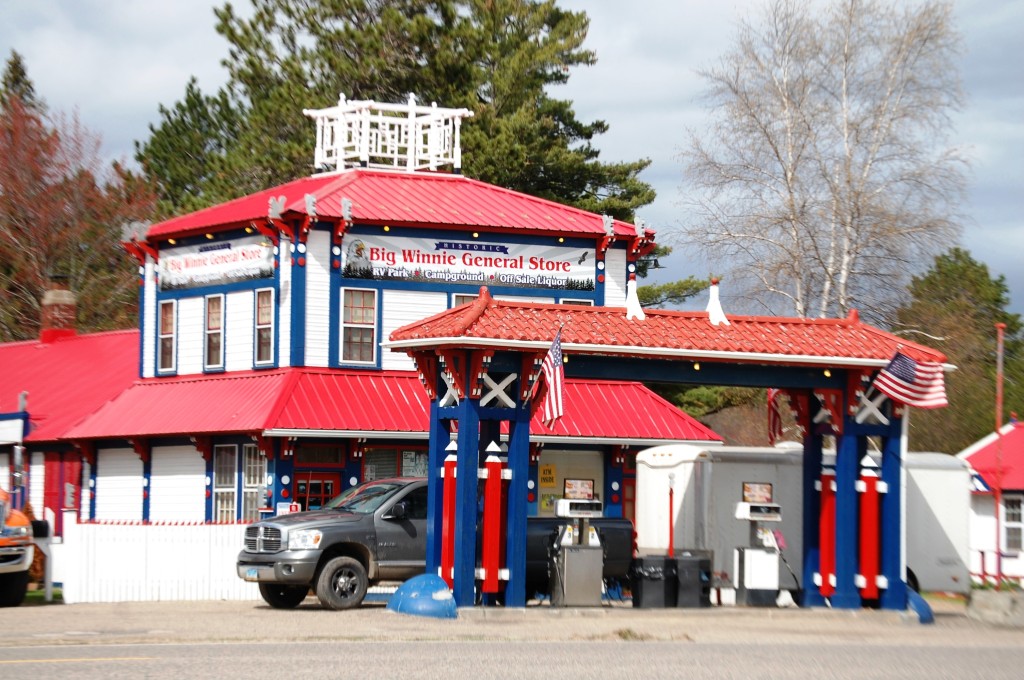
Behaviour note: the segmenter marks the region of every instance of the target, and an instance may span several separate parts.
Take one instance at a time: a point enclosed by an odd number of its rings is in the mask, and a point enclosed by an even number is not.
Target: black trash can
[[[703,555],[683,555],[677,558],[677,589],[676,606],[682,608],[692,608],[709,607],[711,603],[711,558]]]
[[[671,608],[676,606],[678,587],[677,562],[675,558],[664,556],[644,556],[633,560],[629,572],[633,608]]]

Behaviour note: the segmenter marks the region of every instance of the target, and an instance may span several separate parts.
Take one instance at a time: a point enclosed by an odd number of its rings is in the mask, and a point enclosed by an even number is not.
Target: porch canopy
[[[915,361],[945,363],[944,354],[861,322],[854,310],[846,319],[811,319],[732,315],[722,324],[705,312],[644,310],[643,318],[627,318],[627,309],[493,300],[485,286],[476,300],[397,329],[383,346],[411,355],[432,403],[430,431],[430,511],[428,525],[427,571],[441,571],[443,460],[453,436],[457,437],[457,479],[477,479],[484,449],[497,439],[500,423],[509,423],[508,465],[511,470],[507,512],[506,547],[508,578],[503,601],[510,606],[525,605],[525,536],[531,409],[530,398],[541,363],[559,330],[566,378],[624,379],[675,383],[765,387],[785,390],[804,433],[803,556],[804,604],[852,608],[861,606],[857,480],[869,437],[879,437],[883,450],[881,477],[889,488],[881,503],[879,603],[886,608],[905,609],[907,602],[901,532],[900,476],[902,472],[904,407],[876,394],[870,386],[875,376],[898,352]],[[459,484],[456,498],[454,562],[451,575],[456,601],[461,606],[474,603],[477,556],[477,484]],[[834,589],[827,574],[822,591],[808,587],[819,574],[820,499],[814,488],[822,473],[823,436],[836,436],[836,479]],[[622,415],[626,418],[633,405],[622,404]]]

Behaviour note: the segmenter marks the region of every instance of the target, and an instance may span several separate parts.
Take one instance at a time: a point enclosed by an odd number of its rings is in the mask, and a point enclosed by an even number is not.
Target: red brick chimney
[[[49,343],[64,337],[76,336],[76,296],[68,287],[67,276],[55,275],[51,277],[48,290],[44,294],[41,303],[41,318],[40,341],[44,343]]]

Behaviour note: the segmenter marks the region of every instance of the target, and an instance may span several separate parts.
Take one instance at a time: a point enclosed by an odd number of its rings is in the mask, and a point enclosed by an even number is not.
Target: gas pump
[[[775,606],[779,593],[779,550],[773,532],[763,524],[781,522],[782,518],[781,506],[774,503],[739,502],[736,507],[735,519],[750,522],[749,546],[736,548],[734,552],[734,571],[737,580],[736,601],[737,605],[756,606]]]
[[[552,547],[551,576],[551,606],[601,606],[603,584],[604,554],[598,533],[589,523],[589,519],[604,515],[601,500],[558,499],[555,505],[555,516],[571,520],[560,527]]]

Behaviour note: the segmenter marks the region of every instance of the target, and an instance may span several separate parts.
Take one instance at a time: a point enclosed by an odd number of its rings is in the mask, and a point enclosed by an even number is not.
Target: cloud
[[[38,94],[56,110],[79,111],[83,124],[102,137],[104,154],[122,159],[133,155],[133,141],[146,139],[149,124],[158,122],[158,105],[170,106],[180,99],[190,76],[196,76],[203,91],[214,93],[227,79],[221,62],[227,55],[228,45],[215,31],[213,9],[224,1],[114,2],[107,0],[10,0],[0,3],[0,43],[22,53]],[[625,161],[650,157],[653,165],[641,176],[659,192],[655,203],[639,211],[640,217],[659,230],[659,241],[670,242],[672,229],[686,216],[680,209],[682,169],[678,156],[688,128],[700,129],[708,119],[701,102],[702,82],[695,72],[712,64],[731,45],[740,17],[752,17],[764,3],[754,0],[631,0],[558,0],[560,8],[586,12],[591,20],[586,47],[597,52],[597,65],[574,69],[568,85],[552,89],[552,96],[572,100],[581,121],[606,120],[611,130],[596,140],[603,161]],[[1017,253],[1024,249],[1024,162],[1024,84],[1016,58],[1024,19],[1024,3],[989,0],[957,0],[953,12],[965,40],[962,68],[968,107],[956,119],[955,143],[970,149],[974,181],[966,210],[971,218],[963,243],[996,274],[1010,274],[1015,311],[1024,311],[1024,274],[1017,276]],[[669,261],[675,269],[658,275],[707,274],[708,267],[680,250]],[[233,2],[236,12],[251,12],[249,0]]]

